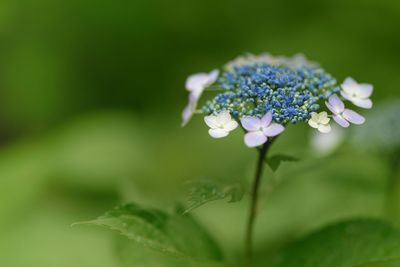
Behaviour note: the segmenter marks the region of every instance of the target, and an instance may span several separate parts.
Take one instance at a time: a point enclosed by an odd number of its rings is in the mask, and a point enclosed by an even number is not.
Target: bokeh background
[[[239,131],[223,141],[211,139],[201,118],[196,118],[185,128],[180,128],[180,114],[188,99],[183,85],[187,76],[193,73],[210,70],[245,52],[292,55],[301,52],[311,59],[317,61],[340,81],[349,75],[360,81],[372,83],[375,87],[373,98],[377,115],[387,100],[399,97],[400,71],[400,2],[395,0],[260,1],[210,0],[195,1],[157,0],[112,1],[107,0],[2,0],[0,7],[0,265],[12,267],[94,266],[111,267],[119,266],[112,240],[114,235],[96,227],[69,227],[75,222],[94,218],[118,204],[133,201],[169,210],[178,201],[184,201],[184,181],[201,177],[231,181],[249,181],[254,167],[255,152],[244,147]],[[274,152],[287,153],[303,158],[298,164],[286,164],[275,174],[267,172],[266,181],[272,177],[280,182],[274,193],[263,199],[256,232],[258,262],[262,266],[274,252],[287,243],[323,225],[343,219],[366,216],[384,217],[397,222],[396,185],[397,170],[391,160],[400,155],[367,141],[353,146],[351,131],[336,151],[322,155],[311,148],[308,126],[290,127],[274,148]],[[214,202],[193,213],[216,237],[230,259],[240,256],[247,203],[246,197],[241,203]],[[141,265],[158,259],[138,251]]]

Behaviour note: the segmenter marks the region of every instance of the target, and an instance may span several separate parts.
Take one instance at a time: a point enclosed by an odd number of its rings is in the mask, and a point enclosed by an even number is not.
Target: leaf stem
[[[265,163],[266,156],[270,146],[272,143],[270,140],[263,145],[261,149],[258,150],[259,154],[258,159],[255,176],[253,183],[251,194],[250,208],[247,226],[245,241],[245,255],[247,263],[247,266],[251,266],[253,249],[253,234],[255,221],[257,213],[258,199],[258,194]]]

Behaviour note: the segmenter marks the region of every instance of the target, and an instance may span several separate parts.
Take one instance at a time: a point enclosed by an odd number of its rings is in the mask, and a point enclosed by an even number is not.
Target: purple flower
[[[333,119],[341,126],[345,128],[347,128],[350,124],[351,123],[359,125],[364,123],[365,122],[365,118],[356,112],[352,110],[348,109],[345,108],[344,104],[340,98],[335,94],[330,96],[327,102],[325,102],[328,108],[333,114]]]
[[[257,117],[245,117],[241,119],[241,123],[244,129],[248,131],[244,138],[245,144],[249,147],[256,147],[261,145],[267,142],[269,136],[270,137],[276,136],[284,131],[284,127],[280,124],[272,123],[272,113],[268,111],[261,119]]]
[[[182,114],[182,126],[184,126],[188,123],[196,109],[198,100],[199,100],[202,94],[205,89],[216,81],[220,72],[216,69],[208,73],[200,73],[189,76],[186,81],[185,85],[186,89],[190,92],[188,105],[185,108]]]
[[[342,97],[348,100],[358,107],[369,109],[372,107],[372,102],[369,98],[371,95],[373,90],[373,86],[370,84],[360,84],[350,77],[346,78],[342,85],[342,89],[341,93]]]

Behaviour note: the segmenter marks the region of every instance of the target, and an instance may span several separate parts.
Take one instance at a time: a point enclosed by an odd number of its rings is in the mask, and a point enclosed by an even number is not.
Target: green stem
[[[263,147],[259,150],[259,154],[258,161],[255,176],[253,183],[251,194],[250,210],[248,219],[247,226],[245,241],[245,248],[246,258],[249,266],[251,266],[252,257],[253,249],[253,235],[256,216],[257,215],[258,197],[259,189],[260,185],[266,158],[268,150],[272,142],[268,142],[263,145]]]

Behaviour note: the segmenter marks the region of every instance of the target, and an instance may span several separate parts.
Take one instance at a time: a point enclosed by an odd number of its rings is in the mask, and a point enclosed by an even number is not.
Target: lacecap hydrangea
[[[351,124],[362,124],[366,120],[361,115],[354,111],[345,107],[343,100],[349,100],[353,105],[363,108],[372,108],[372,102],[370,98],[373,88],[371,84],[360,84],[350,77],[341,84],[337,83],[336,79],[317,64],[307,60],[301,54],[290,58],[280,56],[276,57],[266,54],[260,55],[248,55],[239,57],[225,65],[221,70],[216,69],[208,73],[200,73],[189,76],[186,82],[186,89],[190,92],[189,102],[182,115],[183,125],[187,124],[194,113],[205,114],[205,123],[210,127],[209,134],[215,138],[221,138],[226,136],[240,125],[246,132],[244,140],[246,145],[250,147],[256,147],[264,144],[271,138],[278,135],[284,131],[286,125],[304,122],[323,133],[328,133],[331,129],[330,123],[332,119],[341,126],[346,128]],[[206,89],[215,94],[200,109],[197,104]]]

